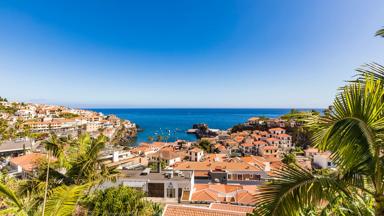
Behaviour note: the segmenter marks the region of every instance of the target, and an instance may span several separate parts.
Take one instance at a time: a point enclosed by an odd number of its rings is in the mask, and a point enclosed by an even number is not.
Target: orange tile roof
[[[268,130],[270,131],[281,131],[286,129],[278,127],[276,128],[272,128]]]
[[[224,197],[219,197],[217,192],[210,190],[200,190],[193,193],[191,199],[193,201],[198,201],[211,202],[224,201]]]
[[[188,151],[195,152],[199,152],[204,151],[202,149],[195,147],[192,149]]]
[[[236,136],[235,138],[234,136],[234,141],[238,142],[242,142],[244,139],[244,137],[242,136]]]
[[[250,186],[235,185],[219,184],[194,184],[194,191],[192,194],[191,201],[204,202],[222,202],[239,203],[249,205],[253,205],[255,202],[254,198],[254,194],[256,191],[257,186],[252,185]]]
[[[286,134],[279,134],[278,137],[292,137],[290,135]]]
[[[165,208],[164,211],[163,216],[200,216],[204,215],[205,216],[244,216],[247,214],[243,212],[242,212],[223,210],[216,209],[212,209],[205,207],[190,206],[182,205],[172,205],[168,204]]]
[[[211,209],[216,209],[221,210],[232,211],[248,213],[252,213],[254,209],[254,207],[248,206],[243,206],[227,204],[217,203],[211,203],[209,207]]]
[[[246,147],[251,147],[255,146],[251,143],[244,143],[242,144],[241,145],[241,146]]]
[[[31,153],[22,156],[11,158],[10,161],[11,163],[16,165],[21,166],[24,171],[31,171],[37,167],[40,161],[47,157],[46,154],[38,153]],[[55,158],[54,160],[56,160]]]
[[[255,203],[255,199],[254,195],[250,193],[247,191],[240,191],[236,193],[235,199],[237,203],[245,204],[249,204],[250,205]]]
[[[207,159],[205,160],[212,161],[225,161],[223,160],[227,159],[227,155],[225,154],[219,154],[213,153],[211,154],[205,154],[205,156],[203,156]]]
[[[247,164],[249,163],[241,162],[223,162],[209,161],[197,162],[187,161],[185,162],[180,162],[176,164],[175,163],[174,169],[177,170],[215,170],[216,167],[220,167],[224,170],[231,171],[260,171],[260,168]]]
[[[256,141],[252,144],[257,145],[267,145],[267,143],[263,141]]]
[[[271,137],[273,138],[268,138],[265,140],[273,142],[274,141],[281,141],[279,139],[275,138]]]
[[[241,160],[250,164],[255,165],[263,169],[264,169],[266,161],[267,162],[268,162],[264,157],[258,156],[244,156],[246,157],[242,157]]]
[[[206,189],[210,189],[218,192],[227,193],[235,191],[244,188],[240,185],[236,185],[218,184],[195,184],[195,186],[194,186],[197,191],[200,190]]]

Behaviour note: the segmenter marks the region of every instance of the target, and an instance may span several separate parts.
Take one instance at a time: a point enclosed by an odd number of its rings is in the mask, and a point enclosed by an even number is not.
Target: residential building
[[[204,151],[201,149],[196,147],[190,150],[188,150],[188,154],[190,162],[191,161],[200,161],[202,160],[204,155]]]

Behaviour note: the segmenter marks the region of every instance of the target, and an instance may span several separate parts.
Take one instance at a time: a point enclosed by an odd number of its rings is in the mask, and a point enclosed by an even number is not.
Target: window
[[[172,188],[167,188],[167,197],[170,198],[175,198],[175,190],[172,186]]]
[[[238,176],[238,180],[243,180],[243,177],[240,173]]]

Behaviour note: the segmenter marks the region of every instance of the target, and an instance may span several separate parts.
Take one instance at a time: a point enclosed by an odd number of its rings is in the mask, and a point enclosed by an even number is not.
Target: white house
[[[204,155],[204,151],[202,149],[196,148],[194,148],[190,150],[189,149],[188,153],[190,161],[200,161],[202,160]]]

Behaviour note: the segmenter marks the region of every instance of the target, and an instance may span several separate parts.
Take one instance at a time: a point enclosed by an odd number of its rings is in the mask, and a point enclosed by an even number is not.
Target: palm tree
[[[5,185],[0,182],[0,195],[2,199],[6,200],[7,209],[0,210],[0,215],[39,215],[45,213],[45,215],[54,216],[61,216],[72,215],[76,207],[78,200],[84,197],[84,191],[88,189],[89,185],[83,185],[79,186],[75,185],[69,186],[61,186],[54,189],[51,193],[47,200],[46,209],[39,210],[29,211],[30,207],[24,202],[16,196],[16,194]]]
[[[384,28],[379,30],[378,30],[375,35],[378,36],[384,37]]]
[[[42,215],[44,216],[47,197],[48,191],[48,185],[50,169],[51,155],[54,156],[59,159],[61,165],[62,163],[63,165],[65,157],[64,154],[64,149],[63,144],[58,138],[55,134],[52,134],[50,138],[46,141],[44,142],[46,150],[48,151],[47,154],[47,159],[48,163],[47,164],[46,179],[44,193],[44,199],[43,204]]]
[[[80,137],[78,141],[78,150],[76,154],[73,158],[71,162],[70,168],[68,171],[68,176],[72,178],[76,184],[82,184],[90,182],[97,182],[99,183],[105,180],[114,180],[118,173],[115,168],[111,168],[107,167],[99,161],[99,155],[103,148],[104,149],[107,138],[103,135],[98,136],[96,139],[90,137],[88,133]]]
[[[310,121],[309,126],[314,132],[313,141],[316,147],[324,151],[328,150],[332,152],[331,158],[337,166],[338,170],[329,174],[313,173],[294,166],[287,167],[277,173],[276,179],[267,185],[261,186],[256,198],[258,205],[255,210],[255,215],[300,215],[308,208],[321,208],[323,212],[332,210],[337,200],[343,200],[337,209],[345,211],[344,214],[366,215],[366,211],[369,207],[369,203],[364,202],[365,198],[371,198],[375,201],[373,207],[375,215],[384,215],[384,162],[383,158],[384,146],[384,79],[372,75],[376,71],[369,71],[368,67],[358,80],[344,87],[335,99],[331,110],[325,116],[314,116]]]

